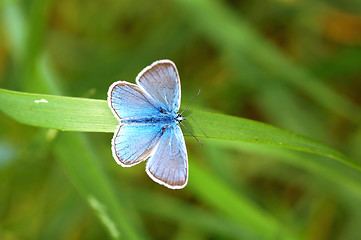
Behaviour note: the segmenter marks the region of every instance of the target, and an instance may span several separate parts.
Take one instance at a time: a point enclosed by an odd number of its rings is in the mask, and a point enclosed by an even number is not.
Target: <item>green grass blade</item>
[[[190,26],[196,29],[208,39],[224,54],[229,58],[229,61],[238,72],[241,65],[239,61],[240,56],[244,56],[250,62],[254,62],[258,68],[266,74],[268,81],[273,80],[289,84],[308,95],[316,102],[322,106],[329,109],[334,112],[340,114],[357,123],[361,120],[361,112],[359,107],[348,99],[342,96],[311,74],[290,60],[261,36],[247,21],[227,7],[227,5],[217,0],[172,0],[183,10],[179,13],[186,13],[185,19],[190,22]]]
[[[67,132],[63,132],[56,140],[54,146],[55,154],[71,180],[90,205],[95,211],[99,218],[107,229],[113,239],[144,239],[146,238],[140,227],[137,227],[136,221],[126,200],[126,197],[116,197],[113,190],[105,174],[102,170],[102,166],[96,160],[89,144],[87,143],[86,138],[79,133]],[[85,151],[78,151],[82,149]]]
[[[258,143],[286,148],[306,152],[312,153],[328,157],[352,164],[352,161],[350,160],[343,154],[327,145],[302,135],[289,131],[266,124],[252,120],[219,114],[197,111],[192,111],[187,118],[188,122],[185,123],[195,135],[201,137],[221,139],[237,141]]]
[[[232,239],[250,239],[250,236],[246,234],[245,226],[241,226],[237,223],[224,217],[223,215],[219,215],[214,213],[210,213],[206,210],[189,204],[176,196],[171,196],[165,193],[158,193],[151,190],[136,188],[138,189],[129,189],[129,194],[136,203],[137,209],[145,213],[161,217],[169,221],[173,221],[183,225],[188,225],[207,232],[212,233]]]
[[[0,109],[8,115],[22,123],[42,127],[51,128],[68,131],[103,132],[113,132],[118,124],[118,122],[112,114],[105,100],[96,100],[80,98],[24,93],[0,89]],[[251,142],[281,147],[301,151],[312,153],[332,158],[347,164],[360,170],[361,168],[350,160],[340,152],[322,143],[304,136],[266,124],[246,119],[206,112],[188,110],[187,121],[183,122],[196,136],[201,137],[231,140],[236,141]]]
[[[200,199],[219,211],[227,215],[231,219],[247,230],[251,237],[255,237],[257,239],[297,239],[291,231],[291,229],[284,228],[276,219],[258,206],[244,195],[241,194],[230,187],[219,178],[213,174],[209,172],[199,165],[193,162],[190,166],[191,171],[190,188]]]
[[[128,197],[118,191],[119,195],[116,195],[107,177],[107,173],[102,170],[96,155],[92,153],[92,148],[83,134],[66,132],[59,135],[52,149],[59,163],[77,190],[81,193],[88,204],[110,235],[110,239],[147,239],[145,232],[134,216],[128,204]],[[5,28],[10,32],[8,41],[11,49],[9,53],[15,61],[9,64],[14,67],[10,72],[14,71],[14,77],[4,77],[12,82],[12,86],[32,91],[49,92],[56,94],[60,94],[56,71],[52,67],[52,60],[47,56],[48,51],[43,44],[44,36],[48,36],[47,15],[51,1],[37,0],[25,5],[20,1],[16,1],[5,8]],[[35,106],[34,112],[28,101],[33,99],[29,94],[18,95],[19,99],[9,96],[2,92],[4,99],[0,100],[1,109],[5,108],[13,118],[30,125],[54,127],[56,129],[61,129],[68,126],[75,127],[76,120],[80,119],[70,113],[75,109],[68,111],[62,107],[67,107],[66,103],[61,105],[62,100],[48,96],[52,103],[51,107],[59,107],[60,109],[39,108]],[[61,219],[54,216],[55,221],[61,221],[55,228],[63,229],[62,233],[67,240],[71,236],[76,236],[84,221],[84,216],[79,216],[77,211]],[[49,239],[48,234],[53,233],[51,239],[61,239],[60,235],[48,230],[50,223],[46,222],[42,227],[39,235],[33,231],[30,236],[34,236],[38,239]],[[46,214],[41,214],[41,211],[36,211],[35,226],[38,221],[49,221],[51,211],[46,210]],[[39,208],[45,210],[47,201],[39,202],[28,199],[30,208]],[[81,236],[86,238],[99,231],[99,224],[95,224],[96,228],[88,230],[86,234]],[[44,136],[36,143],[44,147],[48,146],[46,138]],[[32,100],[36,105],[46,104],[47,101],[42,99]],[[23,216],[31,213],[20,208],[22,221],[27,220]],[[67,227],[72,226],[76,225],[72,234],[67,234]],[[20,175],[20,179],[26,179],[26,181],[33,181],[32,177]],[[52,207],[59,208],[58,204],[53,205],[51,198],[45,197]],[[35,154],[32,146],[29,154],[35,159],[39,158]],[[66,126],[56,125],[61,122],[62,115]],[[25,235],[14,228],[12,229],[16,234]],[[58,192],[63,189],[55,189],[51,193]],[[10,193],[7,200],[13,199]],[[42,183],[35,188],[42,188]],[[72,210],[68,205],[65,210]],[[77,215],[77,219],[73,218],[73,214]],[[64,184],[65,189],[70,187]],[[47,173],[51,178],[53,174]],[[46,180],[44,185],[49,185]],[[25,130],[20,127],[19,131]],[[83,221],[78,224],[77,220]],[[78,100],[73,103],[80,103]],[[23,103],[26,107],[22,108]],[[81,123],[78,127],[85,124]],[[50,115],[50,118],[44,117]],[[79,109],[75,111],[83,111]],[[95,114],[102,114],[97,112]]]
[[[100,132],[113,132],[118,124],[118,122],[113,116],[105,100],[97,100],[47,95],[24,93],[0,89],[0,109],[13,118],[18,121],[25,124],[41,127],[50,128],[66,131]]]

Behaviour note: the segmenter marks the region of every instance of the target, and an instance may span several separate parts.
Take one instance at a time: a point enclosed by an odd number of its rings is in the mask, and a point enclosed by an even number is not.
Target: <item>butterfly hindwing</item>
[[[187,184],[188,178],[188,167],[187,152],[183,135],[179,125],[175,124],[169,126],[165,129],[163,134],[160,139],[157,147],[154,151],[154,153],[149,159],[147,163],[146,170],[148,174],[153,180],[170,188],[174,189],[178,189],[182,188]]]
[[[112,143],[112,148],[113,156],[118,163],[124,167],[130,167],[137,164],[142,161],[146,160],[150,155],[158,143],[162,135],[162,125],[120,125],[113,138]]]
[[[153,100],[166,111],[170,113],[174,113],[178,112],[180,105],[181,90],[180,85],[180,81],[177,69],[173,62],[168,60],[161,60],[154,63],[139,73],[136,80],[137,84],[142,87]]]

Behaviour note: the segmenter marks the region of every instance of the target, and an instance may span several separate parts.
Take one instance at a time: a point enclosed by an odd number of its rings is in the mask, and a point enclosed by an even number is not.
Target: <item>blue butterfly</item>
[[[110,87],[108,93],[108,104],[116,118],[120,121],[120,125],[115,132],[112,141],[112,154],[117,163],[124,167],[131,167],[147,159],[146,171],[150,178],[156,182],[172,189],[180,189],[186,186],[188,179],[188,160],[186,147],[184,139],[179,123],[186,118],[178,114],[181,98],[181,92],[180,79],[175,64],[169,60],[161,60],[155,62],[141,71],[136,78],[137,85],[124,81],[114,82]]]

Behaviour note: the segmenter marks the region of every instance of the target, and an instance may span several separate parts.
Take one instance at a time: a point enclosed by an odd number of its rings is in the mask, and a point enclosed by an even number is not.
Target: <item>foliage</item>
[[[360,87],[361,6],[358,1],[349,0],[339,5],[331,1],[304,2],[290,1],[266,1],[260,2],[205,0],[182,0],[147,2],[121,1],[55,1],[48,0],[10,1],[0,3],[0,46],[0,193],[0,239],[300,239],[357,239],[361,216],[358,204],[361,199],[360,147],[361,141]],[[132,82],[138,72],[153,61],[170,58],[177,64],[182,84],[182,101],[184,106],[200,87],[202,92],[185,113],[185,124],[205,144],[201,147],[193,138],[186,137],[190,166],[190,178],[185,190],[170,190],[151,181],[144,172],[144,164],[129,168],[120,168],[112,158],[110,148],[111,133],[118,123],[107,107],[106,92],[111,83],[120,79]]]

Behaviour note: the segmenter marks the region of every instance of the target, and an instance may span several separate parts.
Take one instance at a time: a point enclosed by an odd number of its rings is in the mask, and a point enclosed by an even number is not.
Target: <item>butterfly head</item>
[[[178,123],[179,123],[184,120],[185,120],[185,117],[181,116],[181,114],[177,114],[177,115],[176,119]]]

